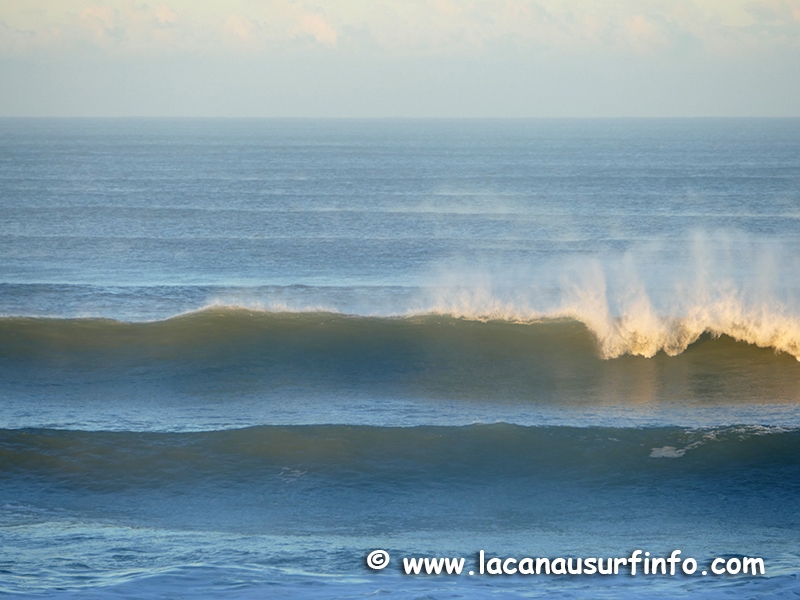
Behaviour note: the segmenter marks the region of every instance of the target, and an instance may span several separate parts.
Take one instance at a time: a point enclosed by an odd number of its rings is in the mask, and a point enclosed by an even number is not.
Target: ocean
[[[800,119],[421,120],[0,119],[0,597],[57,598],[787,598],[800,593]],[[407,573],[409,559],[465,559],[461,573]],[[616,575],[574,570],[578,561],[626,558]],[[675,574],[645,570],[645,559],[680,557]],[[548,558],[552,572],[524,573],[525,558]],[[762,559],[765,572],[740,572],[745,560]],[[389,562],[371,569],[374,550],[388,552]]]

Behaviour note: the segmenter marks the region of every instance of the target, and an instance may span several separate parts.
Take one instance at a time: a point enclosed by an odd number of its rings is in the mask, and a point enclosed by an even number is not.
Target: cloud
[[[753,51],[800,48],[800,0],[512,0],[340,0],[331,3],[318,0],[239,0],[233,13],[219,0],[169,0],[169,5],[141,0],[109,0],[99,5],[80,0],[27,0],[23,2],[0,2],[0,23],[4,23],[0,52],[23,52],[38,48],[61,48],[89,43],[127,53],[237,51],[250,53],[303,47],[300,41],[306,38],[314,48],[344,48],[401,55],[437,55],[472,54],[500,47],[525,51],[532,48],[557,51],[654,53],[670,51],[692,38],[706,53],[750,55]]]
[[[154,13],[159,22],[166,25],[169,24],[174,24],[178,18],[178,14],[167,6],[165,5],[161,5],[155,9]]]
[[[625,19],[624,24],[630,38],[631,47],[638,52],[646,52],[657,46],[661,46],[667,43],[667,38],[656,25],[654,25],[644,14],[639,14]]]
[[[312,36],[317,42],[335,47],[338,35],[336,30],[328,24],[324,18],[318,14],[308,14],[302,17],[300,28],[301,31]]]

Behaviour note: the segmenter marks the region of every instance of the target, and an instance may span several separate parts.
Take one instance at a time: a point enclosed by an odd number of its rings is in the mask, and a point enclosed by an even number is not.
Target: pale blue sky
[[[673,116],[800,116],[800,0],[471,0],[333,0],[329,1],[249,0],[86,1],[82,0],[0,0],[0,115],[109,116],[513,117]]]

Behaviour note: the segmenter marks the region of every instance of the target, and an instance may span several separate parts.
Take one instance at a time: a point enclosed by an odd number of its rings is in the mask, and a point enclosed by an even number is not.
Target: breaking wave
[[[593,311],[582,306],[566,307],[545,315],[498,304],[479,310],[466,309],[456,304],[435,308],[428,313],[399,316],[362,316],[318,311],[278,312],[258,306],[241,307],[213,305],[193,312],[154,322],[128,322],[96,318],[58,318],[12,317],[0,318],[0,355],[9,358],[78,351],[117,350],[130,354],[137,350],[155,356],[174,356],[183,349],[190,356],[202,348],[217,346],[228,350],[237,343],[252,345],[255,341],[285,343],[287,349],[306,341],[309,349],[327,344],[339,347],[376,344],[391,352],[391,345],[442,345],[464,343],[506,346],[525,340],[528,347],[520,352],[531,351],[538,344],[608,359],[629,355],[651,358],[660,352],[672,357],[681,354],[702,337],[726,338],[759,348],[768,348],[800,359],[800,318],[785,311],[767,309],[749,310],[733,300],[697,307],[684,316],[659,316],[649,307],[612,318],[606,310]]]

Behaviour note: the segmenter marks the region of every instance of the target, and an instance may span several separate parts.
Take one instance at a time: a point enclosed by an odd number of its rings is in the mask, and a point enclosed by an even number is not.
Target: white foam
[[[440,282],[429,300],[428,312],[468,319],[528,322],[557,318],[575,319],[585,325],[595,335],[602,358],[615,358],[626,354],[651,357],[661,351],[674,357],[704,334],[725,335],[742,342],[790,354],[800,360],[800,304],[798,290],[800,275],[797,244],[779,240],[762,240],[742,233],[718,232],[712,236],[698,231],[688,245],[660,239],[617,256],[560,259],[527,268],[496,268],[459,265],[448,273],[445,269],[436,276]]]
[[[649,456],[649,457],[654,458],[679,458],[684,456],[687,450],[685,448],[681,449],[676,448],[672,446],[667,446],[659,448],[653,448]]]

